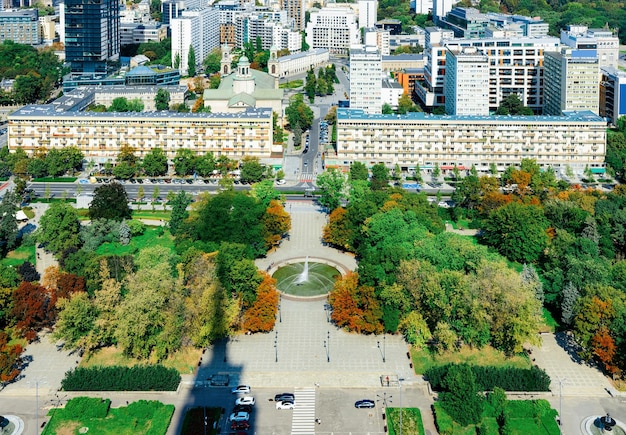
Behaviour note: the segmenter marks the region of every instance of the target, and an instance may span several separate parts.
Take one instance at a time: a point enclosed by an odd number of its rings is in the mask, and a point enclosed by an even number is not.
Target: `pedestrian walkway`
[[[315,410],[316,392],[315,388],[295,389],[295,405],[292,417],[292,426],[291,435],[315,435],[315,421],[316,423]]]

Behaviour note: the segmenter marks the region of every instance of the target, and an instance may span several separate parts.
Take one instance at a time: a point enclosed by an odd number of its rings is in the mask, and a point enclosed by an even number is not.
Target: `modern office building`
[[[165,25],[169,27],[172,19],[179,17],[182,13],[183,10],[192,9],[199,9],[204,4],[199,0],[163,0],[161,3],[162,20],[161,22]]]
[[[410,0],[410,9],[414,11],[417,14],[430,14],[433,10],[434,4],[434,0]]]
[[[490,66],[488,57],[474,47],[460,47],[449,47],[446,56],[446,73],[444,86],[445,104],[446,113],[450,115],[489,115],[489,81],[490,77],[489,70]]]
[[[597,57],[600,68],[605,66],[617,68],[619,57],[619,39],[616,30],[607,29],[590,29],[586,26],[578,25],[571,25],[566,29],[561,31],[561,43],[580,52],[585,52],[588,57]]]
[[[358,4],[359,6],[359,28],[373,28],[377,20],[377,16],[378,0],[359,0]]]
[[[434,24],[439,25],[438,22],[448,14],[452,10],[453,4],[453,0],[433,0],[432,9],[433,20]]]
[[[107,60],[115,60],[119,58],[120,40],[119,26],[120,22],[119,11],[119,2],[115,0],[64,0],[65,37],[65,57],[71,68],[72,72],[84,72],[107,73]]]
[[[167,37],[167,26],[166,26],[159,22],[154,22],[150,23],[120,23],[120,41],[121,45],[136,44],[140,44],[146,42],[159,42],[163,40]]]
[[[332,55],[347,55],[350,47],[359,43],[360,39],[360,35],[358,29],[357,18],[352,9],[346,7],[338,8],[323,8],[317,11],[312,11],[310,15],[310,21],[307,25],[306,32],[306,41],[311,49],[322,48],[328,49]]]
[[[272,139],[272,113],[270,109],[250,110],[238,113],[192,113],[184,114],[171,112],[103,113],[72,111],[58,111],[59,107],[50,104],[23,107],[10,115],[8,121],[8,146],[11,153],[21,147],[30,157],[40,148],[57,149],[74,145],[82,151],[87,161],[93,161],[99,168],[116,159],[122,146],[128,145],[136,149],[136,155],[141,158],[156,147],[162,148],[171,161],[178,149],[188,149],[197,155],[212,153],[217,157],[222,156],[238,160],[246,155],[263,159],[271,157]]]
[[[600,116],[606,117],[611,124],[616,125],[618,117],[626,116],[626,72],[617,69],[612,67],[602,67],[600,70],[601,74],[600,87],[600,98],[599,111]]]
[[[414,170],[418,164],[421,169],[431,170],[437,165],[444,170],[451,170],[455,165],[462,170],[468,170],[473,166],[482,174],[489,173],[491,163],[495,165],[500,173],[509,166],[518,164],[525,158],[535,159],[542,168],[552,167],[557,174],[564,174],[568,167],[578,174],[582,174],[587,166],[596,173],[603,173],[606,148],[606,121],[592,112],[573,112],[557,117],[540,116],[534,117],[499,116],[439,116],[416,112],[402,116],[366,114],[363,110],[337,109],[337,153],[336,162],[327,161],[327,165],[333,164],[346,169],[354,162],[358,161],[370,166],[381,162],[391,169],[397,164],[404,171]]]
[[[416,83],[416,91],[421,105],[427,108],[445,106],[444,86],[447,66],[446,57],[447,47],[474,47],[489,57],[489,110],[494,113],[502,100],[511,94],[517,94],[524,104],[536,113],[542,113],[543,108],[544,68],[544,55],[548,52],[557,52],[560,46],[559,39],[554,37],[496,38],[470,39],[460,38],[444,39],[439,28],[427,28],[427,46],[424,52],[424,82]]]
[[[455,7],[443,17],[439,18],[436,25],[452,30],[456,38],[481,38],[485,36],[485,30],[489,24],[489,20],[486,14],[480,13],[476,8]]]
[[[352,46],[350,49],[350,108],[361,109],[366,113],[371,114],[381,113],[382,106],[381,89],[382,72],[381,61],[381,55],[379,51],[376,47],[366,46]]]
[[[6,10],[0,11],[0,44],[6,40],[28,45],[39,45],[42,41],[42,36],[37,9],[18,9],[14,10]]]
[[[402,30],[402,21],[395,19],[390,19],[386,19],[380,20],[375,23],[375,27],[378,29],[389,31],[390,35],[397,35],[401,34]]]
[[[596,114],[599,114],[599,75],[598,58],[595,54],[585,50],[575,50],[567,48],[557,52],[547,52],[544,57],[544,114],[558,116],[564,111],[581,110],[588,110]]]
[[[520,15],[515,15],[489,12],[485,14],[489,22],[489,24],[499,29],[511,29],[515,28],[520,30],[520,36],[528,37],[545,36],[549,34],[549,24],[541,19],[540,17],[528,17]]]
[[[220,47],[219,40],[219,13],[217,9],[210,7],[203,7],[205,8],[182,11],[180,17],[171,20],[172,50],[172,65],[178,64],[178,69],[183,76],[188,74],[189,65],[188,64],[190,47],[193,47],[196,63],[196,67],[199,67],[208,54],[214,49]]]

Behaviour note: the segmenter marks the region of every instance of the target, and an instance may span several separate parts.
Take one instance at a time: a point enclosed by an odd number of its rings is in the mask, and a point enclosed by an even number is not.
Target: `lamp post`
[[[403,421],[403,413],[402,394],[402,381],[405,379],[403,378],[398,377],[399,386],[400,390],[400,418],[399,425],[400,427],[399,434],[402,435]]]
[[[277,343],[278,331],[276,331],[275,334],[274,349],[275,347],[275,361],[277,364],[278,360],[278,352]]]
[[[562,391],[563,383],[568,380],[566,379],[568,378],[557,378],[559,382],[559,425],[560,433],[563,433],[562,428],[562,418],[563,420],[562,413]]]
[[[281,307],[282,299],[282,295],[279,295],[279,302],[278,306],[279,316],[279,322],[282,323],[282,314]]]
[[[39,383],[46,383],[46,382],[45,378],[36,378],[32,381],[35,385],[36,389],[36,410],[35,414],[36,420],[35,434],[38,434],[39,432],[38,415],[39,411],[38,400],[38,389]],[[30,384],[32,382],[27,382]]]
[[[206,435],[207,427],[207,420],[206,411],[206,407],[203,406],[204,422],[204,435]]]
[[[383,363],[387,362],[386,361],[386,337],[384,334],[383,339],[383,346],[381,350],[380,341],[377,341],[377,346],[382,357]]]
[[[327,362],[330,362],[330,333],[331,332],[327,331],[327,345],[328,343],[327,352]]]

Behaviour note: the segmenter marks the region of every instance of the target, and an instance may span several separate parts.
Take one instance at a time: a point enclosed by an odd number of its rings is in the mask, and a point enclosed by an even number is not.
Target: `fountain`
[[[614,419],[608,413],[604,416],[593,416],[589,417],[584,421],[583,425],[585,428],[587,434],[592,435],[599,435],[607,433],[611,433],[617,435],[626,435],[626,427],[619,421]]]
[[[327,264],[311,261],[307,256],[304,262],[296,262],[287,264],[278,268],[273,274],[273,278],[277,280],[277,287],[281,292],[297,296],[308,297],[323,295],[329,292],[333,288],[336,278],[342,274],[334,267]]]
[[[309,276],[308,257],[308,255],[305,260],[304,267],[304,268],[302,272],[298,277],[295,282],[298,285],[308,281]]]

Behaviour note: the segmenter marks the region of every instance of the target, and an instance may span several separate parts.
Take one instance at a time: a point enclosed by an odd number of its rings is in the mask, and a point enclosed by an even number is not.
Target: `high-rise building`
[[[450,115],[489,115],[489,58],[474,47],[448,47],[446,58],[446,72],[444,89],[446,113]]]
[[[311,49],[322,48],[328,49],[332,55],[337,54],[345,55],[350,47],[359,43],[360,36],[359,34],[356,16],[351,8],[337,7],[335,8],[324,8],[318,11],[311,12],[309,21],[306,31],[306,41]]]
[[[72,72],[106,72],[107,68],[106,64],[107,60],[115,60],[119,57],[120,41],[119,22],[120,24],[119,5],[118,0],[65,0],[64,8],[65,26],[65,54],[66,60],[70,65]]]
[[[287,11],[288,17],[294,19],[293,30],[298,31],[304,30],[305,26],[305,7],[304,0],[280,0],[280,9]]]
[[[172,66],[177,64],[181,75],[187,75],[189,66],[188,64],[190,47],[193,47],[196,62],[196,66],[199,66],[209,53],[214,49],[219,47],[219,13],[217,9],[207,7],[205,8],[183,11],[181,16],[171,21],[172,46]]]
[[[359,28],[369,28],[374,27],[377,20],[377,14],[378,0],[359,0]]]
[[[6,10],[0,12],[0,43],[7,40],[22,44],[32,45],[36,45],[40,44],[42,40],[37,9],[23,9],[19,10]]]
[[[433,0],[432,8],[432,12],[433,18],[434,23],[438,25],[438,21],[446,16],[452,9],[453,4],[453,0]]]
[[[577,111],[588,110],[596,114],[599,114],[599,75],[598,58],[587,52],[568,48],[557,52],[547,52],[544,56],[544,114],[558,116],[564,111]]]
[[[368,113],[374,114],[381,113],[382,107],[381,91],[382,81],[382,76],[381,55],[377,47],[365,46],[354,46],[350,48],[350,108],[361,109]]]
[[[611,123],[615,125],[618,119],[622,116],[626,116],[626,72],[617,69],[613,67],[601,67],[600,98],[599,115],[607,118]]]
[[[585,26],[579,25],[570,25],[567,29],[561,31],[561,43],[586,54],[589,57],[597,56],[599,63],[599,67],[607,66],[617,68],[619,55],[619,39],[615,31],[608,29],[590,29]]]

